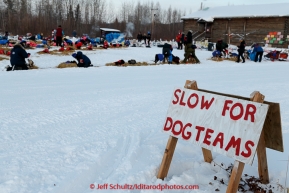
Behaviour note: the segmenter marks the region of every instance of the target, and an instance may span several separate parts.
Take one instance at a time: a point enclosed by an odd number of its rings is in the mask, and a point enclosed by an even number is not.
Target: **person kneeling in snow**
[[[80,67],[87,67],[85,68],[92,66],[91,63],[90,59],[80,51],[76,52],[78,53],[73,53],[72,56],[76,59],[77,59],[78,62],[77,66]]]
[[[126,39],[124,45],[128,47],[130,46],[130,42],[129,39]]]
[[[26,63],[25,58],[27,58],[31,55],[30,54],[29,52],[28,54],[24,48],[26,42],[24,41],[16,43],[11,51],[10,60],[11,66],[12,64],[12,69],[10,70],[27,70],[29,69]]]
[[[105,40],[103,44],[103,48],[106,49],[110,46],[109,45],[107,41]]]
[[[165,43],[163,46],[162,54],[164,55],[164,58],[163,63],[167,58],[168,64],[172,64],[172,54],[173,48],[171,44]]]

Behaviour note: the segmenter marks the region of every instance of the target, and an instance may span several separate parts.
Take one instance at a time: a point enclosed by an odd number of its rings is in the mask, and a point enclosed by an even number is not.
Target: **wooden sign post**
[[[279,104],[264,101],[264,96],[258,92],[253,92],[249,98],[202,90],[198,88],[196,81],[186,81],[185,88],[175,88],[163,129],[164,132],[170,134],[159,171],[157,177],[162,180],[167,176],[178,139],[180,138],[202,147],[204,161],[209,163],[213,160],[211,150],[235,159],[234,165],[228,185],[227,193],[234,193],[238,191],[238,187],[245,164],[252,164],[256,150],[258,157],[258,166],[259,176],[263,183],[269,183],[269,178],[266,151],[266,147],[280,151],[283,151],[283,145]],[[274,139],[269,138],[272,128],[275,132]]]

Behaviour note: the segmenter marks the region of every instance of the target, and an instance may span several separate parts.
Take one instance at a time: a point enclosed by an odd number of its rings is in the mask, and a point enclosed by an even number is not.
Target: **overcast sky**
[[[289,3],[289,0],[154,0],[154,2],[158,2],[161,4],[161,8],[163,9],[167,9],[171,5],[172,8],[174,8],[182,10],[186,10],[187,14],[191,12],[197,11],[199,9],[202,2],[205,7],[228,6],[226,5],[240,5],[261,4],[270,4],[275,3],[273,4],[280,3]],[[118,2],[120,6],[122,2],[130,2],[133,0],[121,0],[115,1],[116,0],[113,1],[116,7],[117,6]],[[150,0],[140,0],[141,3],[146,2],[153,2]],[[139,1],[138,0],[134,0],[135,4]],[[289,8],[288,6],[288,10],[289,12]]]

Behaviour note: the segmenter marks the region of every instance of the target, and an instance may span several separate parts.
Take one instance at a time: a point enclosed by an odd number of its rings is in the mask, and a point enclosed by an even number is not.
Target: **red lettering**
[[[250,149],[249,145],[253,147],[254,147],[255,143],[254,145],[254,142],[249,140],[249,142],[248,140],[245,144],[245,148],[247,151],[247,152],[246,154],[243,150],[241,153],[242,156],[246,158],[250,157],[252,152],[251,147]]]
[[[241,138],[239,138],[236,140],[234,136],[232,136],[228,144],[225,149],[227,152],[231,147],[236,148],[235,153],[236,156],[239,156],[240,152],[240,150]]]
[[[199,126],[194,127],[198,130],[196,137],[196,141],[199,141],[201,131],[204,131],[205,129],[206,128]]]
[[[223,111],[222,112],[222,116],[225,116],[227,110],[229,110],[228,104],[232,104],[234,102],[231,100],[226,100],[224,104]]]
[[[187,104],[189,108],[195,108],[197,106],[199,99],[198,95],[195,93],[193,93],[193,95],[192,93],[188,99]],[[192,98],[195,97],[196,99],[195,103],[193,104],[191,104],[191,98]]]
[[[204,108],[208,110],[213,102],[214,100],[214,99],[213,97],[209,103],[207,99],[205,102],[205,98],[206,97],[202,96],[201,107],[202,110]]]
[[[174,95],[176,100],[173,100],[172,102],[173,104],[177,104],[179,100],[178,92],[179,93],[181,93],[181,91],[182,90],[179,89],[175,90]]]
[[[248,104],[246,108],[245,117],[244,115],[244,120],[248,120],[249,114],[251,118],[251,122],[254,122],[255,118],[254,120],[254,115],[256,112],[256,106],[252,104]],[[251,111],[249,110],[252,109]]]
[[[242,117],[244,112],[243,105],[240,103],[235,103],[232,107],[230,111],[230,118],[236,121],[237,120],[238,120]],[[240,111],[238,115],[234,115],[233,112],[236,107],[239,107],[240,109]]]
[[[185,93],[185,91],[183,91],[182,94],[181,98],[180,105],[185,106],[187,104],[183,102],[184,97]]]
[[[176,122],[174,123],[172,128],[172,132],[174,135],[178,135],[181,134],[183,126],[183,123],[181,121],[177,120],[178,121],[174,121]],[[178,131],[175,130],[177,124],[181,125],[180,126],[180,130]]]
[[[208,140],[212,137],[211,136],[210,134],[214,133],[214,130],[208,128],[206,131],[206,132],[203,143],[207,144],[208,145],[209,145],[212,143]]]
[[[191,138],[192,134],[190,131],[186,131],[186,130],[188,127],[192,127],[192,125],[191,123],[187,123],[183,128],[183,123],[179,120],[178,120],[174,122],[172,118],[171,117],[167,117],[164,128],[164,131],[168,131],[172,129],[172,134],[176,136],[180,135],[182,132],[182,138],[185,140],[187,140]]]
[[[215,146],[218,144],[216,143],[220,143],[220,148],[223,148],[224,137],[224,133],[220,132],[215,139],[212,145]]]
[[[185,133],[186,128],[188,127],[192,127],[192,125],[193,124],[189,123],[185,125],[183,129],[182,135],[183,139],[187,140],[190,139],[191,135],[191,132],[189,131]],[[186,134],[188,135],[185,135]]]
[[[171,129],[173,121],[171,117],[167,117],[164,128],[164,131],[169,131]],[[169,126],[166,124],[170,123],[170,125]]]

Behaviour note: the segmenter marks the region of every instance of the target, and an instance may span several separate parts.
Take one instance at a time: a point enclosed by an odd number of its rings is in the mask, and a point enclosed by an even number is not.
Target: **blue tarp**
[[[5,45],[10,41],[7,40],[0,40],[0,45]]]
[[[105,38],[107,41],[107,42],[111,43],[115,42],[116,43],[120,43],[124,42],[124,35],[120,33],[111,33],[107,34]]]
[[[250,60],[254,61],[256,56],[256,52],[253,52],[249,55],[250,59]]]
[[[255,60],[256,52],[252,52],[252,50],[248,50],[248,52],[250,60],[254,61]]]
[[[98,36],[96,39],[95,37],[95,42],[98,43],[100,43],[100,38]]]
[[[96,46],[96,42],[97,43],[95,39],[93,38],[87,38],[93,46]]]

